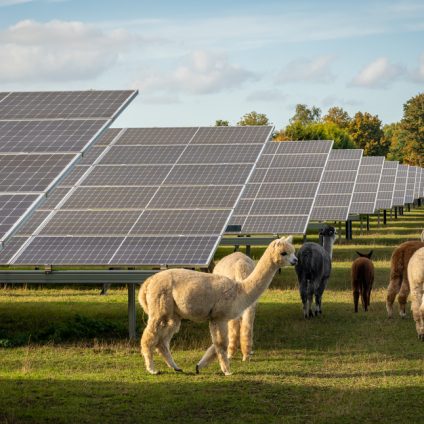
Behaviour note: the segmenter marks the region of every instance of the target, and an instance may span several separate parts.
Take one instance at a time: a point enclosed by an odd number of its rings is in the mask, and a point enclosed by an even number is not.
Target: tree
[[[323,118],[323,121],[327,123],[333,123],[337,125],[341,128],[343,129],[347,129],[351,121],[351,117],[349,115],[343,108],[335,106],[330,108],[327,113]]]
[[[391,160],[395,160],[403,162],[404,152],[404,146],[403,142],[400,138],[400,129],[401,131],[400,123],[392,123],[384,126],[383,129],[385,142],[389,144],[389,151],[387,155],[387,159]]]
[[[424,93],[420,93],[407,101],[403,106],[404,113],[400,125],[399,141],[403,148],[403,159],[406,164],[422,166],[424,163]]]
[[[351,138],[346,130],[341,128],[333,123],[315,122],[304,124],[296,122],[287,126],[284,131],[277,133],[275,139],[280,141],[289,140],[334,140],[333,148],[338,149],[347,149],[356,147]]]
[[[313,105],[310,109],[306,104],[297,104],[296,107],[294,116],[290,120],[290,124],[298,122],[302,124],[305,124],[313,122],[319,122],[321,118],[321,109]]]
[[[351,121],[348,128],[349,133],[353,141],[357,147],[364,149],[364,155],[371,156],[379,155],[384,156],[388,153],[389,148],[389,144],[387,140],[385,140],[381,121],[377,115],[372,115],[367,112],[363,113],[361,112],[357,112]]]
[[[227,120],[222,120],[220,119],[215,121],[215,126],[229,126],[229,121]]]
[[[251,111],[253,112],[247,113],[245,114],[237,124],[237,125],[242,126],[257,125],[261,126],[262,125],[268,125],[269,121],[268,117],[264,114],[258,113],[255,111]]]

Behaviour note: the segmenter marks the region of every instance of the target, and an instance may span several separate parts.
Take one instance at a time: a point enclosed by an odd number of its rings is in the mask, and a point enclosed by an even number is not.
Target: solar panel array
[[[329,141],[297,141],[293,142],[268,142],[246,189],[232,216],[231,225],[241,226],[240,233],[249,234],[302,234],[306,231],[314,201],[333,142]]]
[[[375,157],[367,156],[362,157],[357,180],[355,187],[349,214],[373,214],[376,209],[376,203],[382,172],[384,161],[384,157],[374,156]]]
[[[393,202],[395,185],[397,172],[399,163],[396,161],[391,161],[385,160],[384,162],[381,179],[380,185],[377,197],[376,209],[391,209]]]
[[[405,202],[405,196],[408,178],[408,165],[399,164],[396,179],[394,194],[392,206],[397,207],[404,206]]]
[[[311,215],[311,220],[326,221],[326,220],[345,221],[348,217],[354,189],[357,178],[363,152],[363,149],[353,149],[351,150],[331,150],[329,157],[321,182],[317,196]]]
[[[205,266],[209,263],[247,180],[271,133],[273,127],[247,127],[229,128],[216,127],[212,128],[153,128],[114,130],[92,148],[96,150],[97,158],[88,153],[82,165],[76,167],[14,238],[15,252],[5,253],[0,259],[14,264],[169,265]],[[25,239],[21,244],[18,239]]]
[[[32,212],[48,193],[79,159],[81,155],[131,100],[137,93],[133,91],[74,91],[72,92],[20,92],[0,93],[0,249],[13,234],[19,226]]]

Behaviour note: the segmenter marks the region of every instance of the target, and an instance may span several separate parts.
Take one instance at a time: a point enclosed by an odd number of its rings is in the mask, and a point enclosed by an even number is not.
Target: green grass
[[[38,422],[123,423],[144,422],[199,423],[208,422],[231,423],[279,423],[422,422],[422,401],[424,393],[424,343],[418,343],[410,314],[406,320],[386,318],[384,301],[389,271],[389,258],[394,246],[409,238],[417,237],[424,224],[424,210],[415,210],[390,223],[390,230],[372,224],[372,232],[358,236],[359,226],[354,228],[354,245],[336,245],[333,273],[323,299],[323,316],[313,320],[303,320],[294,270],[289,268],[276,275],[272,284],[259,303],[255,328],[255,352],[250,363],[242,363],[239,355],[232,363],[233,376],[223,377],[216,363],[196,376],[193,368],[210,342],[206,323],[185,322],[173,342],[174,358],[186,372],[180,375],[170,371],[157,356],[156,363],[162,374],[158,376],[147,375],[137,346],[126,342],[126,290],[115,287],[107,297],[100,297],[96,288],[11,288],[0,290],[0,423]],[[375,250],[376,279],[369,312],[354,314],[350,290],[350,268],[355,249],[365,251],[371,248]],[[140,332],[146,319],[139,310],[138,322]],[[264,249],[254,247],[253,254],[259,256]],[[217,257],[232,249],[220,248]]]

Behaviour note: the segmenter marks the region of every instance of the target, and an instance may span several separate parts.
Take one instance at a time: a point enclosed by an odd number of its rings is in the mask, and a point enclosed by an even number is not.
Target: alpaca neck
[[[249,276],[241,282],[242,289],[236,300],[236,309],[241,312],[254,303],[269,286],[276,272],[279,268],[279,266],[272,262],[269,252],[266,250],[261,258],[258,262],[255,268]]]
[[[333,250],[334,238],[332,237],[325,237],[324,235],[323,240],[323,246],[324,250],[328,253],[331,259],[332,259]]]

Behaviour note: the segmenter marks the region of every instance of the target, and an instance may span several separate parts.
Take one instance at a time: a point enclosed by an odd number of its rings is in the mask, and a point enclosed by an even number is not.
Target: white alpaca
[[[253,341],[253,328],[257,303],[255,302],[243,311],[241,316],[228,322],[229,341],[228,348],[228,358],[230,359],[236,354],[239,343],[243,357],[243,361],[249,360],[252,351]],[[240,252],[235,252],[221,259],[215,267],[213,273],[227,277],[240,282],[249,276],[253,271],[255,267],[254,261],[246,255]]]
[[[421,241],[424,242],[424,229],[421,234]]]
[[[420,340],[424,341],[424,246],[415,252],[408,263],[408,278],[410,286],[412,301],[411,307],[416,326],[417,333]]]
[[[211,362],[216,355],[219,361],[222,372],[226,375],[230,375],[230,369],[227,355],[228,339],[228,321],[237,317],[248,307],[253,304],[268,287],[274,275],[279,268],[290,264],[294,265],[297,261],[292,243],[292,237],[275,240],[268,246],[252,273],[241,282],[222,276],[181,269],[172,269],[160,272],[146,280],[140,289],[138,299],[144,310],[148,315],[148,321],[141,339],[141,350],[145,360],[146,368],[152,375],[157,373],[154,367],[153,356],[154,347],[162,355],[168,366],[176,371],[182,371],[173,359],[169,349],[170,341],[174,334],[179,330],[181,319],[188,319],[194,321],[209,321],[210,332],[213,344],[206,352],[195,368],[197,372]]]

